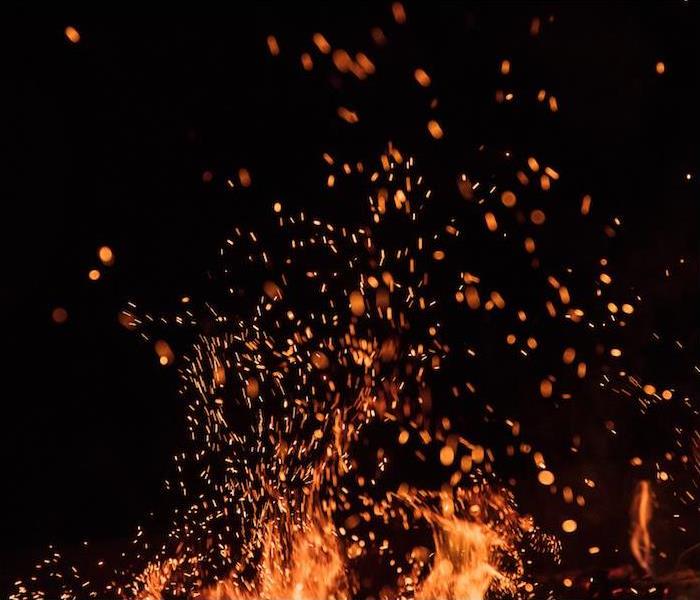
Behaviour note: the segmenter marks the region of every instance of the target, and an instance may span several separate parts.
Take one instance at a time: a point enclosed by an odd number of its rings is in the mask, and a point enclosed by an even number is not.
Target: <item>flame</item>
[[[351,588],[346,573],[346,566],[333,524],[328,520],[316,519],[291,532],[289,556],[285,556],[283,540],[284,536],[279,523],[269,522],[263,529],[265,537],[260,566],[255,581],[250,584],[232,576],[205,591],[200,597],[208,600],[275,600],[279,599],[300,600],[309,600],[314,598],[332,600],[346,600],[350,598]]]
[[[504,579],[496,565],[495,553],[506,546],[505,540],[486,525],[456,518],[435,517],[433,524],[433,538],[435,546],[435,556],[432,570],[420,586],[416,595],[416,600],[482,600],[493,584]]]
[[[482,600],[491,594],[507,597],[518,597],[519,588],[528,585],[525,579],[525,568],[518,548],[526,535],[538,536],[531,520],[518,514],[512,498],[506,490],[495,490],[485,482],[449,491],[445,488],[437,494],[421,490],[412,490],[400,497],[402,501],[414,507],[416,514],[430,526],[434,550],[431,566],[428,559],[429,549],[424,547],[414,548],[412,553],[413,577],[415,584],[414,600]],[[439,508],[434,507],[434,501],[439,501]]]
[[[385,597],[420,600],[483,600],[490,593],[515,597],[523,584],[524,568],[518,548],[524,533],[533,531],[532,523],[517,513],[509,496],[486,485],[447,491],[435,492],[419,489],[405,490],[394,496],[402,505],[414,508],[412,524],[427,523],[432,533],[433,548],[418,546],[410,553],[411,575],[397,579],[398,588]],[[349,600],[356,589],[350,576],[352,559],[358,556],[351,547],[345,549],[331,516],[313,495],[320,479],[315,478],[307,501],[302,504],[303,519],[299,522],[291,503],[279,500],[268,505],[278,507],[280,511],[270,510],[261,515],[261,523],[251,528],[252,537],[241,551],[242,558],[225,578],[210,586],[188,591],[191,597],[209,600]],[[197,558],[183,556],[150,564],[137,578],[135,600],[163,600],[165,592],[188,593],[182,584],[186,567],[197,563]],[[396,506],[390,502],[384,507],[386,514],[393,513]]]
[[[415,161],[390,143],[377,161],[349,161],[341,166],[324,152],[326,187],[340,189],[339,200],[350,199],[356,183],[366,201],[364,214],[349,202],[337,222],[286,209],[274,198],[275,229],[268,244],[252,230],[235,227],[220,250],[225,262],[213,296],[198,311],[188,295],[173,321],[200,334],[187,355],[177,357],[167,342],[152,335],[173,319],[134,314],[135,305],[120,313],[119,323],[151,340],[162,366],[179,364],[189,440],[174,457],[177,480],[166,487],[178,494],[171,524],[160,545],[140,539],[135,563],[107,587],[111,597],[157,600],[176,596],[206,600],[347,600],[360,590],[351,576],[357,563],[386,564],[387,577],[367,580],[403,600],[481,600],[492,593],[511,597],[534,588],[524,580],[523,540],[527,536],[558,558],[559,543],[536,534],[531,521],[518,515],[512,494],[498,486],[493,449],[468,440],[477,425],[469,422],[475,402],[490,415],[483,422],[506,421],[515,437],[520,436],[519,405],[509,402],[496,406],[482,402],[502,386],[489,387],[501,325],[486,314],[502,310],[503,326],[529,322],[521,343],[514,332],[502,337],[525,359],[538,347],[539,335],[563,348],[562,362],[573,367],[560,374],[552,365],[527,384],[553,403],[571,398],[568,385],[592,371],[584,347],[604,347],[597,331],[612,328],[598,318],[635,312],[632,303],[597,305],[603,296],[596,282],[596,303],[576,305],[570,289],[553,276],[569,263],[568,243],[543,255],[529,225],[548,228],[559,220],[531,203],[530,176],[543,192],[554,190],[560,173],[534,156],[505,154],[516,170],[504,180],[495,174],[479,182],[477,166],[458,176],[457,192],[473,206],[467,210],[434,197]],[[652,545],[649,529],[654,502],[649,481],[639,482],[631,508],[630,550],[645,573],[651,575]],[[16,599],[106,597],[101,589],[92,590],[72,566],[63,576],[59,553],[38,564],[58,593],[30,592],[20,580]],[[312,41],[342,75],[348,71],[361,80],[375,73],[375,65],[366,54],[333,47],[322,33],[314,33]],[[524,272],[505,245],[522,237],[527,261],[558,294],[536,288],[541,277],[528,278],[527,294],[502,295],[492,287],[520,288]],[[506,445],[506,456],[533,454],[538,482],[556,492],[559,476],[548,470],[542,453],[523,441]],[[580,349],[570,347],[570,325],[585,322],[593,337]],[[339,105],[335,114],[348,124],[371,121],[370,114]],[[619,388],[658,397],[655,386],[630,376]],[[460,134],[447,130],[448,121],[430,119],[426,127],[433,140]],[[598,279],[605,286],[613,283],[612,265],[601,258]],[[414,79],[423,89],[434,85],[430,73],[415,67]],[[407,557],[402,550],[407,536],[424,533],[419,545]],[[392,2],[394,22],[404,25],[408,18],[401,2]],[[115,263],[112,249],[103,245],[97,255],[105,268]],[[244,189],[254,184],[250,170],[240,167],[236,178]],[[483,225],[499,239],[497,247],[474,234]],[[473,359],[479,351],[493,365],[480,375]],[[556,113],[557,99],[542,89],[537,98]],[[542,301],[551,319],[527,318]],[[584,218],[591,212],[591,195],[585,194],[578,209]],[[271,56],[281,53],[276,36],[265,38]],[[514,175],[521,185],[517,194],[502,187]],[[575,533],[577,522],[568,518],[561,523],[565,534]],[[80,32],[69,26],[64,31],[70,42],[79,43]],[[378,47],[388,42],[381,28],[371,32]],[[68,313],[59,307],[52,312],[55,323],[65,322]],[[573,488],[562,483],[563,501],[573,503]],[[301,55],[303,69],[311,70],[315,60],[307,52]],[[700,465],[700,438],[695,431],[692,452]],[[606,354],[622,360],[623,346],[611,346]],[[499,61],[502,76],[511,73],[510,59]],[[566,268],[572,291],[578,287],[573,268]],[[497,102],[513,99],[513,92],[497,91]],[[485,429],[483,443],[502,438]],[[463,339],[474,322],[474,344]],[[541,29],[536,17],[529,30],[535,36]],[[95,282],[103,276],[95,268],[87,275]],[[398,524],[403,531],[394,537],[386,533]],[[670,401],[674,393],[664,389],[659,398]],[[573,451],[580,448],[582,436],[575,434]],[[353,182],[347,193],[342,180],[348,175]],[[575,500],[582,508],[587,501],[582,492]],[[499,272],[518,275],[499,282]],[[441,487],[439,493],[410,486]],[[617,231],[610,225],[603,230],[609,238]],[[483,392],[470,380],[483,379]],[[211,182],[214,174],[206,171],[202,181]],[[355,154],[340,146],[338,155]],[[495,253],[482,265],[478,258]]]
[[[637,562],[647,575],[652,575],[652,543],[649,528],[653,512],[653,498],[650,481],[642,480],[637,483],[630,511],[631,525],[630,549]]]
[[[436,325],[451,309],[440,312],[440,298],[451,298],[454,287],[430,289],[429,265],[417,269],[416,260],[446,260],[445,250],[424,245],[424,230],[416,219],[430,193],[420,192],[423,180],[392,145],[380,161],[384,175],[371,176],[375,196],[370,198],[373,227],[350,228],[300,215],[279,218],[292,256],[274,261],[256,234],[235,228],[225,255],[228,260],[249,264],[257,288],[221,315],[180,359],[181,392],[187,401],[187,445],[175,457],[177,506],[163,543],[155,547],[144,540],[137,561],[150,561],[137,578],[124,571],[110,589],[116,597],[155,600],[176,596],[209,600],[346,600],[360,590],[350,573],[363,573],[364,565],[379,569],[361,581],[362,587],[385,586],[394,598],[478,600],[493,592],[516,597],[523,583],[522,541],[540,542],[531,523],[518,514],[511,491],[497,486],[492,451],[463,437],[433,406],[449,378],[441,368],[454,360],[448,374],[463,366],[461,353],[451,349],[445,329]],[[497,291],[479,293],[479,276],[454,272],[459,297],[472,309],[505,309],[505,300]],[[414,236],[414,255],[381,234],[398,223]],[[415,531],[430,546],[409,559],[400,549]],[[439,459],[440,468],[454,471],[427,473],[427,481],[411,472],[415,459],[428,465]],[[170,365],[175,356],[162,339],[155,349]],[[395,452],[385,444],[394,439],[413,454]],[[542,396],[553,395],[552,380],[544,379]],[[558,544],[545,540],[546,551],[558,556]],[[396,473],[405,481],[388,484]],[[474,386],[467,380],[465,388],[475,394]],[[459,385],[451,393],[460,398]]]
[[[310,501],[305,504],[304,518],[300,521],[290,510],[291,503],[280,501],[276,505],[280,511],[267,510],[260,518],[263,522],[252,528],[252,536],[242,547],[242,558],[225,578],[210,586],[189,588],[183,585],[188,577],[188,567],[196,573],[202,574],[200,560],[195,556],[182,556],[148,564],[142,573],[135,578],[132,597],[136,600],[163,600],[166,593],[183,594],[205,600],[349,600],[353,591],[338,533],[330,517],[322,510],[321,506]]]

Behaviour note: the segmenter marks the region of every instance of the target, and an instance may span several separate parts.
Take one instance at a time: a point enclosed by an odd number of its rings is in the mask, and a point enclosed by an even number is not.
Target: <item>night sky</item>
[[[456,174],[473,169],[497,178],[496,154],[508,150],[517,155],[545,157],[563,176],[554,215],[578,211],[581,195],[590,193],[600,227],[620,215],[624,226],[606,251],[626,283],[646,298],[636,330],[625,340],[632,364],[694,397],[697,392],[700,321],[700,219],[697,84],[700,73],[698,4],[676,0],[662,3],[408,3],[406,27],[392,23],[390,4],[275,5],[146,9],[120,5],[102,10],[4,8],[4,96],[11,100],[4,124],[7,144],[0,295],[3,342],[0,462],[5,507],[0,514],[0,588],[24,574],[50,543],[69,548],[87,539],[103,548],[120,548],[151,511],[157,524],[168,516],[162,481],[171,474],[171,456],[182,443],[184,408],[179,397],[176,366],[161,366],[152,345],[119,324],[118,315],[130,300],[155,313],[173,311],[182,296],[206,295],[221,243],[232,228],[269,218],[274,200],[350,222],[354,211],[349,193],[329,194],[322,153],[362,157],[378,156],[389,139],[412,155],[434,181],[436,194],[456,195]],[[338,46],[369,49],[378,74],[364,82],[341,77],[322,60],[307,74],[298,59],[317,30]],[[600,442],[598,453],[608,477],[637,449],[659,450],[653,431],[663,428],[663,414],[654,428],[630,415],[625,442],[615,446]],[[570,227],[555,230],[549,243],[578,257],[597,256],[602,250]],[[441,99],[437,110],[446,138],[432,141],[425,128],[431,95]],[[177,358],[192,342],[192,334],[174,330],[168,339]],[[418,65],[426,68],[435,82],[430,93],[418,88],[411,76]],[[650,341],[650,331],[685,344],[682,355]],[[620,483],[619,528],[624,531],[630,481]],[[352,127],[335,116],[338,106],[352,106],[362,118]],[[583,410],[602,421],[609,418],[604,400],[591,400]],[[379,24],[390,42],[375,52],[368,31]],[[543,88],[555,94],[560,108],[555,114],[535,96]],[[225,184],[245,167],[253,179],[249,189]],[[96,251],[105,244],[114,251],[114,266],[102,266]],[[500,104],[494,99],[498,89],[513,89],[516,101]],[[271,56],[265,41],[273,33],[279,42],[280,56]],[[68,25],[77,28],[81,41],[72,44],[64,32]],[[65,324],[51,320],[57,306],[68,311]],[[513,64],[506,82],[499,69],[504,58]],[[532,18],[542,19],[539,36],[529,34]],[[100,269],[99,281],[89,280],[90,269]],[[502,365],[485,366],[495,377]]]

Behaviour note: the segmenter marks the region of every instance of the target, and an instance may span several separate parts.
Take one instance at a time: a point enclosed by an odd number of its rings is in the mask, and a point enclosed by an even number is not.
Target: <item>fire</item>
[[[630,549],[635,559],[646,575],[652,575],[652,552],[653,548],[649,528],[653,513],[653,496],[650,483],[647,479],[637,483],[630,511],[631,526]]]
[[[422,521],[429,526],[432,539],[432,550],[422,546],[414,548],[411,553],[412,571],[411,583],[414,600],[481,600],[493,594],[498,597],[519,597],[519,590],[530,585],[527,581],[521,550],[525,545],[532,547],[543,541],[549,553],[558,553],[558,543],[553,539],[540,533],[529,518],[521,517],[511,495],[505,490],[494,489],[484,481],[475,482],[470,486],[450,490],[444,487],[439,493],[422,490],[404,490],[398,494],[400,501],[414,508],[415,526]]]
[[[496,566],[495,553],[506,546],[506,542],[496,533],[485,525],[455,518],[446,519],[441,517],[435,517],[433,521],[433,536],[435,547],[435,556],[432,569],[420,586],[416,594],[416,600],[482,600],[493,584],[499,584],[505,580]]]
[[[348,571],[348,562],[337,530],[331,517],[318,501],[317,493],[321,478],[315,478],[305,500],[299,504],[279,496],[272,490],[251,527],[246,528],[249,537],[243,540],[238,558],[226,576],[210,585],[203,584],[206,568],[201,556],[183,551],[178,557],[150,563],[135,579],[132,596],[137,600],[162,600],[170,594],[205,600],[349,600],[354,589]],[[186,582],[193,577],[195,582]]]
[[[360,589],[354,574],[380,562],[384,572],[368,585],[390,587],[389,598],[476,600],[495,590],[514,596],[525,574],[519,552],[533,540],[533,525],[519,516],[510,491],[496,487],[492,451],[453,432],[450,418],[434,415],[434,387],[443,388],[443,364],[459,365],[463,353],[452,350],[440,323],[451,311],[439,312],[441,297],[450,302],[458,288],[474,311],[480,304],[477,287],[480,277],[456,271],[446,290],[430,289],[427,270],[434,260],[447,261],[448,252],[427,247],[419,219],[429,193],[422,178],[413,174],[414,164],[391,146],[380,161],[384,179],[372,176],[375,193],[368,204],[377,227],[347,227],[299,215],[279,217],[293,257],[276,263],[257,235],[237,229],[228,241],[231,263],[249,262],[258,286],[249,294],[250,305],[227,315],[221,313],[206,335],[200,335],[181,362],[182,394],[187,400],[188,448],[176,456],[178,507],[162,545],[146,547],[139,559],[148,563],[127,583],[112,585],[117,597],[157,600],[170,596],[216,600],[347,600]],[[410,481],[415,463],[396,464],[386,440],[399,439],[398,428],[406,432],[400,446],[415,449],[412,460],[432,460],[438,469],[432,482],[400,483],[401,493],[389,492],[382,478],[404,473]],[[393,544],[412,544],[415,532],[432,537],[431,549],[405,557]],[[414,236],[411,251],[381,236],[398,223]],[[486,308],[504,310],[507,302],[493,289],[483,296]],[[173,364],[176,357],[164,340],[158,340],[155,350]],[[381,446],[367,453],[368,429],[376,432]],[[556,555],[559,547],[549,539],[545,550]],[[397,198],[396,204],[378,202],[383,196]],[[456,240],[455,225],[447,233]]]
[[[412,506],[414,524],[427,523],[432,533],[433,549],[417,546],[411,551],[412,576],[397,578],[397,586],[388,597],[419,600],[482,600],[491,592],[515,596],[523,581],[524,569],[517,549],[522,533],[532,530],[530,522],[517,516],[507,498],[486,488],[475,487],[471,490],[456,490],[456,500],[444,492],[434,493],[423,490],[404,492],[398,497],[401,504]],[[349,573],[351,560],[359,555],[350,548],[344,550],[337,528],[318,505],[309,504],[310,510],[302,523],[295,523],[292,515],[283,512],[252,528],[253,542],[245,553],[246,559],[235,566],[229,575],[214,585],[190,592],[190,597],[206,600],[349,600],[356,588]],[[149,565],[135,580],[136,600],[164,600],[166,592],[187,593],[181,584],[187,563],[197,563],[195,558],[182,556]],[[440,509],[435,509],[430,502],[440,498]],[[497,511],[501,520],[492,520],[492,511]],[[245,574],[253,567],[252,578]]]
[[[158,600],[172,597],[208,600],[349,600],[364,587],[382,588],[378,597],[405,600],[482,600],[490,596],[526,597],[534,588],[525,575],[531,549],[559,558],[559,541],[538,531],[529,517],[520,516],[512,491],[528,473],[525,467],[509,480],[496,469],[508,459],[532,455],[530,472],[538,490],[584,509],[593,480],[575,488],[571,477],[548,464],[536,440],[527,440],[528,421],[550,406],[582,402],[572,394],[610,358],[627,361],[622,345],[602,345],[635,309],[606,258],[580,270],[599,275],[588,300],[583,288],[592,286],[567,266],[570,256],[548,255],[546,232],[558,222],[556,211],[526,187],[539,181],[539,191],[556,191],[560,172],[524,153],[504,180],[496,174],[480,181],[477,168],[461,174],[453,193],[467,202],[454,203],[446,186],[439,184],[436,199],[414,160],[390,143],[377,161],[353,160],[341,165],[325,153],[327,187],[342,191],[346,178],[356,178],[366,200],[364,215],[353,203],[337,222],[288,209],[273,198],[274,231],[234,229],[219,252],[226,266],[210,280],[219,288],[197,309],[194,294],[181,300],[187,306],[172,319],[136,316],[135,304],[120,314],[121,324],[152,341],[161,364],[178,366],[186,409],[187,440],[174,456],[176,474],[166,487],[176,495],[171,523],[158,544],[142,538],[135,561],[104,588],[84,591],[92,596]],[[652,574],[651,523],[653,499],[650,482],[639,482],[631,508],[630,551],[646,574]],[[321,54],[330,55],[337,70],[363,79],[376,68],[366,54],[334,49],[320,32],[311,39]],[[198,334],[188,353],[176,354],[156,329],[171,321]],[[645,407],[656,394],[656,387],[620,370],[614,381],[627,398],[643,392]],[[79,575],[71,569],[71,578],[50,574],[58,597],[73,600],[84,590]],[[456,137],[443,117],[428,120],[428,134],[443,145]],[[499,404],[503,383],[519,376],[517,388],[538,395],[534,410],[529,394]],[[372,121],[341,105],[334,114],[357,127]],[[585,521],[565,518],[560,527],[566,535],[582,534]],[[20,581],[17,599],[52,597]],[[418,67],[412,74],[421,88],[434,85],[431,75]],[[240,187],[256,189],[249,169],[239,168]],[[105,267],[114,263],[113,251],[105,245],[98,254]],[[391,5],[396,23],[407,22],[403,4]],[[267,37],[269,52],[283,60],[276,37]],[[488,427],[509,425],[507,444]],[[575,433],[570,450],[583,455],[580,433]],[[591,211],[591,195],[582,196],[580,215]],[[658,398],[668,402],[680,395],[665,389]],[[508,375],[494,377],[486,361]],[[510,60],[501,61],[501,74],[510,73]],[[372,37],[385,43],[384,33],[375,27]],[[102,273],[95,268],[88,276],[97,282]],[[700,462],[700,442],[696,437],[695,460]],[[483,224],[492,235],[481,243]],[[555,97],[550,95],[550,110],[558,110]],[[45,572],[59,562],[54,553]]]
[[[280,523],[270,522],[263,527],[264,540],[260,566],[255,580],[251,583],[231,577],[203,591],[200,597],[207,600],[275,600],[280,599],[305,600],[314,598],[332,600],[348,600],[351,596],[351,588],[346,571],[346,566],[334,526],[328,521],[316,520],[296,529],[290,534],[288,554],[284,550],[284,535],[280,530]]]

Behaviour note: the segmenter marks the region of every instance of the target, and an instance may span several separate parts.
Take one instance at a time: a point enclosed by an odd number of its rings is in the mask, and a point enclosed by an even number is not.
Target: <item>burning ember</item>
[[[606,504],[592,446],[578,432],[576,420],[588,417],[578,406],[593,397],[633,406],[636,417],[673,402],[684,415],[698,415],[694,402],[679,389],[650,382],[632,361],[626,366],[625,334],[644,305],[643,296],[617,277],[614,261],[596,250],[585,264],[576,264],[548,236],[549,228],[562,227],[601,248],[622,230],[621,217],[590,218],[594,200],[581,189],[566,220],[550,218],[562,178],[553,158],[518,152],[465,165],[446,182],[438,169],[422,168],[419,155],[389,142],[377,157],[359,157],[342,148],[323,155],[325,191],[348,205],[340,219],[287,208],[281,199],[255,198],[271,206],[269,222],[235,228],[222,245],[220,268],[212,277],[211,298],[188,298],[174,314],[159,314],[128,304],[119,321],[153,344],[162,366],[177,364],[186,411],[187,443],[174,455],[174,476],[165,483],[174,500],[170,527],[164,535],[141,529],[109,576],[84,576],[80,561],[67,563],[54,550],[31,577],[17,582],[13,600],[98,598],[238,600],[341,600],[359,598],[434,600],[482,600],[488,598],[578,598],[583,594],[663,596],[674,586],[669,552],[655,545],[654,503],[664,497],[659,523],[668,521],[672,501],[695,507],[698,464],[697,433],[679,427],[662,457],[628,457],[631,486],[637,482],[630,510],[629,553],[624,538],[602,551],[604,523],[593,517]],[[300,56],[304,71],[328,67],[336,76],[367,80],[381,75],[381,53],[410,17],[400,3],[392,4],[392,23],[372,29],[372,48],[349,51],[335,47],[319,32]],[[431,104],[429,117],[417,123],[429,144],[439,145],[444,137],[458,134]],[[582,554],[608,553],[620,568],[607,574],[577,563],[573,549],[598,536]],[[431,91],[439,75],[412,64],[406,84]],[[339,106],[335,117],[346,127],[357,127],[366,116],[358,108]],[[242,169],[226,185],[255,191],[255,172]],[[182,356],[172,340],[174,329],[187,329],[195,339]],[[286,49],[272,34],[265,42],[273,59],[282,60]],[[491,379],[483,373],[483,361],[502,363],[502,376]],[[602,445],[618,434],[612,418],[601,430]],[[545,92],[549,112],[560,110],[556,96]],[[110,248],[99,252],[105,266],[115,262]],[[511,72],[509,60],[498,64],[503,77]],[[676,481],[673,494],[662,487],[671,479]]]

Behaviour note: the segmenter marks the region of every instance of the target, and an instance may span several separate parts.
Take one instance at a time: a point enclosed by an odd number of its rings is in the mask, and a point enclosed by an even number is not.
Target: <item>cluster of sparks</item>
[[[163,321],[205,332],[180,360],[181,396],[187,403],[188,446],[174,457],[177,476],[165,486],[179,497],[168,535],[154,544],[139,529],[129,569],[117,570],[107,583],[88,580],[53,551],[30,579],[17,582],[16,599],[62,598],[113,597],[147,600],[181,597],[215,600],[384,598],[477,600],[486,597],[555,597],[575,582],[568,576],[539,580],[533,573],[539,563],[560,564],[563,536],[572,536],[580,527],[575,517],[598,487],[594,477],[556,474],[545,451],[529,440],[521,409],[490,395],[478,364],[505,353],[526,367],[503,373],[503,377],[522,377],[529,401],[552,407],[575,402],[596,384],[613,397],[638,402],[642,411],[657,403],[677,401],[694,413],[693,402],[620,366],[625,354],[617,332],[631,324],[642,297],[615,286],[612,264],[600,255],[579,266],[538,246],[549,224],[546,199],[562,178],[556,167],[531,155],[507,156],[509,174],[496,181],[470,173],[455,173],[450,199],[434,194],[416,159],[390,143],[378,159],[343,162],[326,153],[327,188],[339,188],[345,177],[365,192],[354,207],[353,222],[334,223],[271,201],[274,244],[267,243],[265,233],[237,228],[222,247],[221,302],[205,301],[198,309],[188,296],[180,313],[167,319],[139,314],[134,304],[120,314],[120,323],[153,341],[152,330]],[[531,465],[522,469],[564,503],[557,533],[547,534],[517,505],[517,478],[500,475],[499,463],[524,459]],[[653,573],[650,531],[654,483],[640,480],[631,513],[631,552],[643,572]],[[334,49],[320,32],[312,37],[317,56],[305,51],[299,60],[307,72],[326,54],[340,73],[363,80],[378,70],[367,53]],[[696,503],[693,484],[698,462],[698,433],[678,430],[677,449],[666,461],[681,463],[690,473],[688,488],[677,494],[687,506]],[[483,268],[472,242],[477,229],[505,259],[503,269]],[[512,258],[516,254],[529,271],[527,293],[514,292]],[[583,228],[593,207],[590,194],[578,196],[576,216]],[[426,123],[433,144],[449,133],[434,115]],[[157,340],[154,347],[163,366],[176,360],[169,343]],[[615,216],[598,231],[603,239],[615,237],[623,222]],[[362,116],[341,105],[336,116],[353,126]],[[412,72],[417,85],[429,89],[432,77],[421,67]],[[243,168],[229,187],[251,187],[251,174]],[[391,14],[399,27],[408,20],[402,4],[394,3]],[[556,97],[543,91],[537,97],[554,112],[560,109]],[[559,350],[556,364],[541,355],[542,344]],[[387,33],[375,27],[371,36],[379,48],[387,43]],[[574,457],[585,443],[574,433],[568,451]],[[655,478],[661,484],[671,477],[658,461]],[[272,57],[282,52],[273,35],[266,40]],[[488,438],[495,428],[506,441],[495,448]],[[98,252],[104,266],[115,262],[111,249]],[[75,44],[81,36],[71,27],[66,36]],[[499,70],[507,77],[512,63],[504,59]],[[643,463],[640,457],[629,457],[632,470]],[[508,103],[508,93],[500,92],[495,100]],[[241,286],[240,269],[250,285]],[[530,34],[539,33],[539,19]]]

